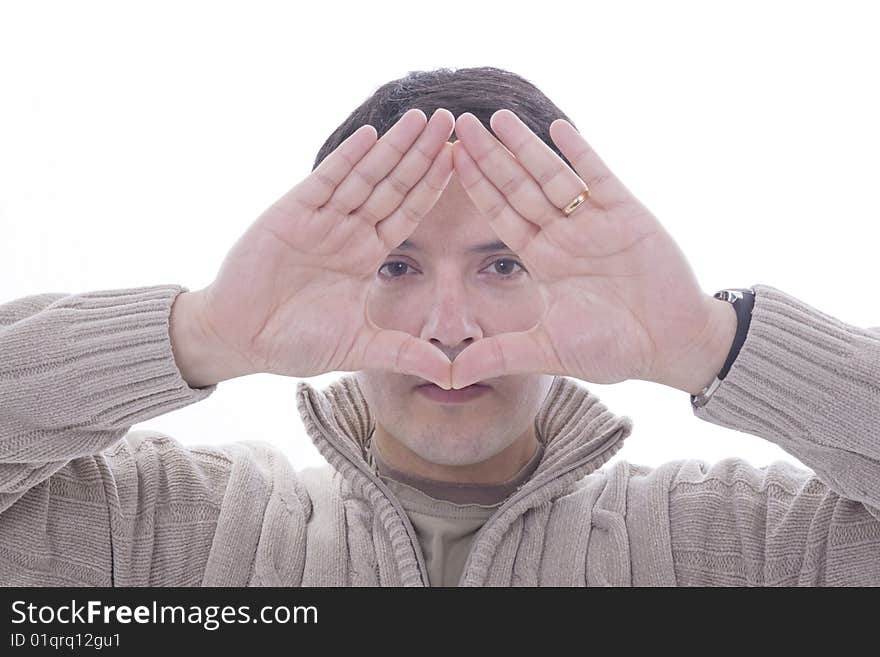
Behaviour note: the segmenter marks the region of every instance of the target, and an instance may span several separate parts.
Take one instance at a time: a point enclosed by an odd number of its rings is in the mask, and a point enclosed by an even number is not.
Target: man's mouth
[[[418,379],[421,383],[417,383],[415,387],[432,386],[442,390],[447,390],[444,388],[442,388],[433,383],[420,378]],[[466,390],[466,389],[478,386],[481,387],[492,387],[487,384],[482,382],[477,382],[463,388],[459,388],[457,389],[453,388],[448,390]]]
[[[491,386],[477,383],[458,389],[445,389],[433,383],[428,382],[416,386],[415,390],[428,399],[438,403],[450,404],[466,402],[476,399],[487,392]]]

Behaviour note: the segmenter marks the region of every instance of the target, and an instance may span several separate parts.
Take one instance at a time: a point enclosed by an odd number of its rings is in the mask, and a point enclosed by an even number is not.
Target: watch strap
[[[716,376],[712,383],[697,395],[691,395],[691,402],[693,406],[698,407],[705,405],[727,374],[730,368],[738,355],[747,335],[750,324],[752,311],[754,305],[755,295],[753,288],[729,288],[716,292],[713,296],[728,302],[733,305],[737,318],[737,328],[735,336],[727,357],[721,370]]]

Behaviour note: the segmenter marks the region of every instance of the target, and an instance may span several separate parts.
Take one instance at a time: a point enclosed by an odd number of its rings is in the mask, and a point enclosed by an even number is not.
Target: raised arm
[[[694,412],[699,417],[773,441],[801,460],[812,472],[780,464],[757,470],[736,457],[711,466],[693,461],[668,464],[649,473],[638,468],[626,509],[632,549],[657,548],[660,561],[674,559],[680,582],[880,583],[880,335],[839,321],[768,285],[758,285],[751,327],[736,361],[708,405]],[[652,212],[638,200],[567,120],[556,119],[548,129],[565,162],[512,111],[502,108],[490,120],[492,132],[468,112],[458,117],[453,161],[463,186],[498,236],[518,254],[530,276],[543,286],[545,311],[537,324],[527,331],[501,333],[473,342],[453,362],[453,386],[459,388],[488,377],[533,372],[570,376],[601,385],[639,378],[696,394],[722,367],[737,331],[732,306],[705,293],[675,240]],[[656,518],[669,529],[665,538],[638,533],[646,527],[657,527]],[[669,569],[660,568],[638,575],[643,582]]]
[[[246,441],[215,447],[185,448],[172,437],[149,431],[128,433],[131,426],[208,397],[222,380],[260,371],[298,377],[371,367],[415,374],[448,387],[452,365],[442,350],[407,333],[382,329],[369,320],[365,305],[373,275],[389,251],[406,238],[436,201],[452,173],[450,136],[454,120],[447,110],[438,110],[429,122],[421,111],[409,111],[379,139],[371,126],[356,130],[308,176],[259,216],[228,253],[213,284],[195,293],[176,285],[26,297],[0,305],[0,584],[172,585],[278,583],[294,581],[275,572],[280,563],[293,571],[309,503],[285,459],[265,444]],[[275,538],[259,543],[266,522]],[[273,557],[272,545],[289,551]]]
[[[705,406],[693,408],[695,417],[770,440],[796,457],[815,472],[830,488],[848,499],[865,504],[873,515],[880,521],[880,328],[866,329],[839,320],[772,286],[758,284],[750,326],[741,350],[724,380]]]
[[[0,305],[0,554],[0,581],[3,585],[54,586],[59,585],[198,584],[214,534],[206,519],[217,518],[234,461],[258,460],[261,455],[242,447],[224,450],[188,450],[171,437],[158,435],[149,437],[128,432],[131,426],[204,399],[214,392],[215,386],[192,390],[181,377],[173,356],[168,327],[173,302],[185,288],[173,284],[73,294],[37,294]],[[189,569],[183,572],[144,557],[154,552],[159,555],[188,554]],[[167,500],[177,503],[177,519],[167,515]]]
[[[677,579],[664,584],[695,585],[880,585],[880,327],[864,329],[839,320],[772,286],[758,284],[748,334],[729,372],[706,405],[692,409],[697,418],[772,441],[800,460],[809,470],[781,460],[759,468],[736,456],[711,464],[695,460],[669,462],[655,469],[634,466],[629,485],[629,507],[634,509],[627,523],[636,535],[650,517],[662,519],[662,536],[652,538],[661,548],[656,559],[668,559]],[[651,572],[638,575],[651,582]]]
[[[176,368],[168,333],[169,317],[175,298],[187,288],[170,285],[129,289],[96,291],[79,294],[46,294],[30,296],[0,305],[0,509],[3,513],[27,491],[50,477],[74,459],[93,456],[118,442],[133,424],[142,422],[206,398],[214,392],[216,385],[194,390],[187,385]]]

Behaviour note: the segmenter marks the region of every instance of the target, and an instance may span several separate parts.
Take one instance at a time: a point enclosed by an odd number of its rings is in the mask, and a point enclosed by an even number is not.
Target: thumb
[[[513,374],[535,372],[550,374],[561,374],[561,365],[555,355],[549,338],[539,325],[527,331],[509,332],[478,340],[459,353],[452,363],[452,388],[461,388],[484,379]]]
[[[451,363],[445,353],[427,341],[402,331],[379,328],[371,322],[363,326],[340,369],[344,371],[354,371],[364,369],[378,369],[418,376],[445,389],[451,388]]]

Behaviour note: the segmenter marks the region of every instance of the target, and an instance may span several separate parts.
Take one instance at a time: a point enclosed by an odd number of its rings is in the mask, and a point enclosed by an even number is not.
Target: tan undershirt
[[[544,446],[539,442],[532,457],[512,478],[499,484],[456,483],[433,480],[415,476],[394,468],[385,461],[374,441],[370,441],[370,455],[375,471],[400,500],[413,525],[424,554],[431,586],[458,586],[474,538],[479,529],[506,499],[531,477],[543,456]]]

